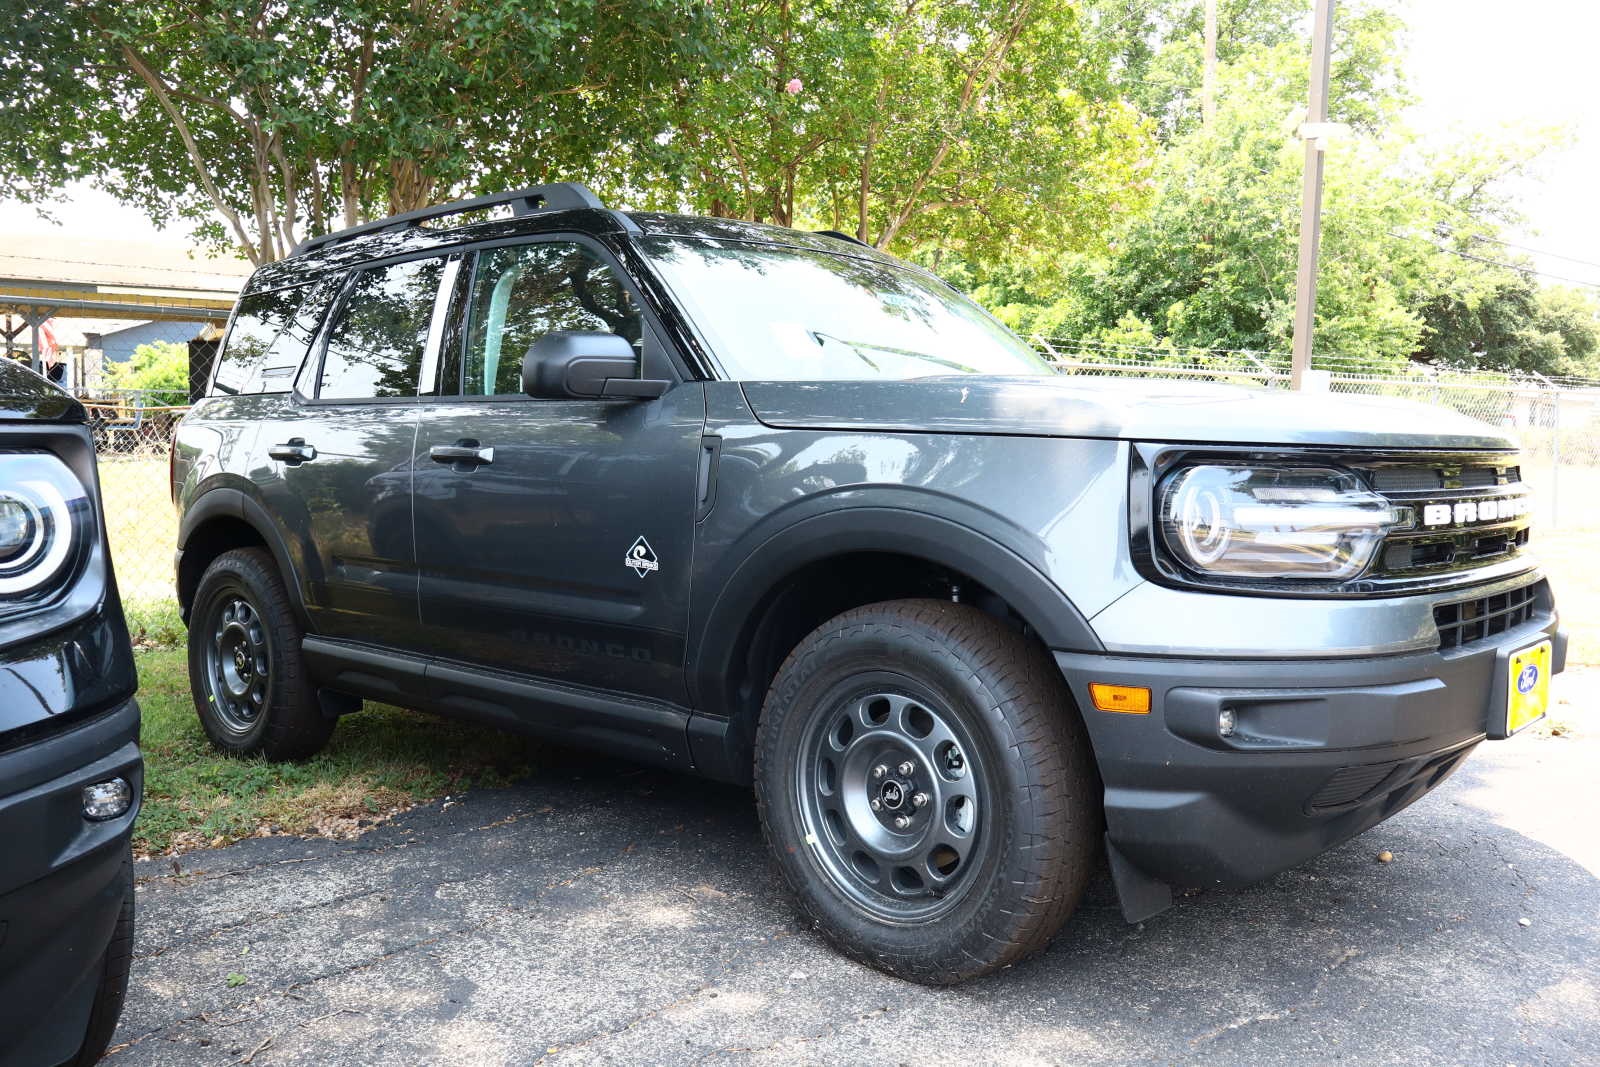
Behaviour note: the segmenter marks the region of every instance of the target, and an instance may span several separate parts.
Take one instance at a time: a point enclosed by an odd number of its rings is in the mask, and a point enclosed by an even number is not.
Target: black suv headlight
[[[1385,537],[1403,518],[1386,499],[1366,487],[1354,474],[1336,469],[1308,466],[1232,465],[1202,463],[1178,467],[1164,476],[1157,489],[1157,524],[1162,545],[1178,564],[1198,574],[1231,579],[1344,581],[1364,573]]]
[[[40,452],[0,452],[0,614],[49,596],[71,580],[92,537],[94,509],[86,488],[63,462],[51,454]]]

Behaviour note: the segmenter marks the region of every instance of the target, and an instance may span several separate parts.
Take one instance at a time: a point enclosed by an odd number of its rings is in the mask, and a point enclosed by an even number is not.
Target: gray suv
[[[1269,876],[1369,828],[1436,786],[1485,738],[1505,738],[1541,715],[1566,649],[1548,584],[1527,554],[1530,518],[1515,445],[1492,426],[1401,402],[1067,377],[939,278],[836,233],[806,233],[736,221],[608,210],[583,186],[553,185],[444,205],[315,239],[252,277],[238,302],[208,392],[178,429],[172,476],[182,513],[176,569],[199,719],[219,749],[286,760],[309,756],[367,698],[478,720],[729,782],[752,783],[775,860],[809,919],[849,955],[918,982],[952,983],[1010,964],[1046,943],[1073,911],[1102,849],[1127,918],[1141,921],[1171,904],[1173,887],[1240,886]]]

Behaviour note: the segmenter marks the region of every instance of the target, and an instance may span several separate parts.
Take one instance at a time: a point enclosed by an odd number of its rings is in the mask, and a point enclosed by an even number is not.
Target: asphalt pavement
[[[595,757],[561,756],[525,785],[429,804],[350,842],[276,837],[138,864],[138,934],[132,986],[109,1065],[668,1064],[733,1061],[800,1063],[1598,1064],[1600,1048],[1600,737],[1527,737],[1482,745],[1452,780],[1390,821],[1312,862],[1244,892],[1194,894],[1140,927],[1123,923],[1103,869],[1078,915],[1044,954],[988,979],[941,991],[907,984],[841,959],[795,917],[766,859],[750,793]]]

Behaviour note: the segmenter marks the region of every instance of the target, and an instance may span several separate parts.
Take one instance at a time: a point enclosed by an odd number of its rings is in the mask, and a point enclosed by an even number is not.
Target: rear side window
[[[248,394],[288,390],[294,374],[307,350],[315,323],[308,329],[301,329],[298,314],[307,291],[305,286],[248,295],[241,300],[219,356],[213,381],[213,392],[228,394]]]
[[[357,273],[332,327],[322,365],[318,396],[325,399],[403,398],[416,396],[420,371],[445,260],[438,258],[395,263]]]

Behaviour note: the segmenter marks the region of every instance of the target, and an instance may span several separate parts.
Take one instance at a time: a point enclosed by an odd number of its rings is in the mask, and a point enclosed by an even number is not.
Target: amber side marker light
[[[1095,707],[1100,711],[1135,714],[1148,714],[1151,709],[1151,693],[1148,688],[1142,687],[1096,683],[1091,683],[1089,687],[1091,697]]]

